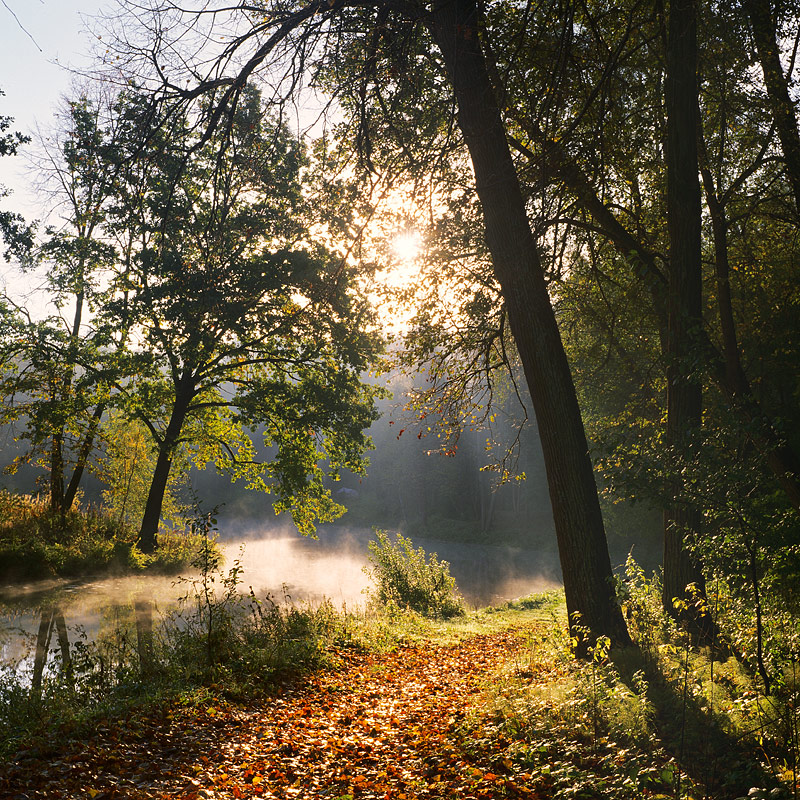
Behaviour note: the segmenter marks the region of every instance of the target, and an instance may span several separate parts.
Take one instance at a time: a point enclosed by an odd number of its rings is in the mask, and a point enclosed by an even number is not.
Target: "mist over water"
[[[241,559],[240,590],[246,593],[251,587],[257,597],[271,596],[275,602],[316,603],[328,598],[337,608],[363,606],[372,583],[363,568],[368,565],[368,543],[374,536],[371,529],[321,525],[318,540],[300,536],[290,527],[266,527],[262,524],[244,523],[234,529],[228,528],[219,543],[226,560],[222,572],[227,573],[237,559]],[[73,641],[82,629],[90,640],[119,607],[132,606],[138,597],[151,600],[161,615],[177,606],[178,598],[192,593],[191,581],[200,576],[189,573],[182,578],[159,576],[131,576],[69,582],[50,581],[27,585],[0,586],[0,662],[21,658],[33,643],[43,606],[57,605],[63,614]],[[419,538],[413,542],[451,564],[451,572],[468,607],[476,608],[547,590],[560,584],[556,553],[490,545],[462,544]]]
[[[335,605],[351,606],[363,603],[372,583],[363,570],[369,566],[368,542],[375,537],[371,529],[340,526],[321,526],[318,539],[305,538],[287,529],[267,529],[255,526],[245,526],[234,536],[228,536],[220,542],[228,564],[239,557],[240,548],[244,547],[242,581],[245,587],[252,586],[257,595],[267,593],[281,597],[284,586],[293,601],[330,599]],[[428,554],[435,552],[441,560],[448,561],[460,592],[470,607],[479,607],[550,589],[561,584],[556,552],[495,545],[454,543],[420,537],[413,540],[415,547],[423,547]]]
[[[295,602],[320,602],[324,599],[330,600],[335,606],[364,604],[365,592],[372,583],[362,569],[366,563],[366,537],[361,537],[345,529],[320,530],[320,539],[303,537],[291,529],[266,529],[248,526],[237,534],[219,541],[229,569],[235,560],[241,559],[243,569],[240,576],[243,590],[251,588],[257,596],[271,595],[276,602],[285,599]]]

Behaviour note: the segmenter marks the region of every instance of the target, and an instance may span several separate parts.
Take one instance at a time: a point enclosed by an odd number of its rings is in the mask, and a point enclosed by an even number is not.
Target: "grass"
[[[63,516],[51,512],[46,502],[38,497],[0,491],[0,582],[8,584],[56,577],[69,578],[103,574],[122,574],[147,570],[165,573],[174,573],[189,565],[196,555],[202,537],[163,530],[159,536],[159,548],[153,556],[144,555],[136,546],[137,532],[121,525],[101,510],[92,508],[71,510]]]
[[[784,693],[765,696],[758,676],[730,654],[720,655],[722,648],[699,648],[660,611],[660,588],[657,581],[641,581],[641,573],[634,568],[625,609],[636,646],[607,652],[600,647],[588,661],[576,661],[571,655],[562,605],[550,611],[559,622],[529,631],[527,647],[503,675],[489,683],[481,701],[473,705],[461,732],[462,747],[490,754],[498,766],[511,765],[526,772],[529,786],[545,796],[588,798],[719,798],[797,798],[797,687],[786,685]],[[543,602],[545,597],[521,602]]]
[[[134,717],[170,703],[206,702],[244,705],[311,671],[337,668],[350,650],[378,653],[424,642],[445,646],[476,635],[514,629],[525,637],[525,646],[509,659],[500,675],[487,674],[482,694],[466,700],[463,719],[453,731],[453,746],[492,764],[497,772],[525,776],[526,785],[543,797],[587,798],[716,798],[791,798],[797,749],[791,726],[797,724],[796,690],[766,698],[756,678],[732,656],[698,648],[659,611],[660,588],[637,573],[629,581],[625,609],[637,646],[609,653],[599,646],[590,660],[577,662],[571,654],[562,592],[549,592],[450,618],[430,618],[392,603],[347,610],[324,603],[313,606],[290,605],[239,593],[236,563],[225,573],[205,569],[197,580],[187,583],[184,604],[155,625],[147,669],[142,661],[143,626],[132,606],[108,621],[101,637],[76,646],[68,675],[57,659],[38,699],[10,673],[0,677],[0,757],[11,755],[21,744],[83,732],[100,716]]]

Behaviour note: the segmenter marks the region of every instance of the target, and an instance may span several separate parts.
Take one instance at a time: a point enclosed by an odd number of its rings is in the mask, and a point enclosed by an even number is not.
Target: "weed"
[[[437,554],[427,555],[422,547],[415,550],[410,539],[398,534],[393,544],[387,532],[375,529],[376,540],[369,543],[371,569],[365,567],[365,571],[376,583],[375,598],[377,602],[388,608],[409,608],[425,616],[448,618],[464,615],[463,599],[458,595],[455,581],[450,574],[448,562],[438,560]]]
[[[165,529],[159,532],[157,552],[151,556],[143,554],[136,545],[137,533],[100,509],[93,508],[73,509],[63,515],[51,511],[48,504],[40,498],[0,490],[0,578],[5,583],[54,577],[75,577],[105,573],[128,573],[146,570],[171,574],[189,565],[196,553],[201,539],[190,531],[186,533]]]

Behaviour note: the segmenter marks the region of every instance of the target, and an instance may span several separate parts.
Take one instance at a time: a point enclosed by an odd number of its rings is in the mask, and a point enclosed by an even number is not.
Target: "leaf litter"
[[[471,637],[453,645],[411,644],[383,654],[340,651],[341,668],[316,673],[261,700],[240,707],[215,698],[189,705],[178,701],[97,725],[87,738],[21,750],[13,761],[0,768],[0,798],[34,798],[151,799],[212,800],[216,798],[315,798],[404,800],[455,797],[478,800],[501,797],[538,798],[521,767],[488,751],[460,746],[458,732],[470,705],[522,647],[526,638],[517,629]]]

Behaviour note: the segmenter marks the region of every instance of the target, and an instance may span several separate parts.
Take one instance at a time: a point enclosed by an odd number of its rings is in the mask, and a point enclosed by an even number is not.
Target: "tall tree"
[[[697,133],[698,129],[697,36],[697,0],[672,0],[669,9],[666,56],[667,67],[665,93],[667,124],[666,134],[667,217],[669,240],[668,330],[666,351],[667,389],[667,411],[666,444],[678,451],[686,451],[695,443],[702,424],[702,375],[694,366],[697,357],[699,333],[702,329],[701,200],[698,174]],[[663,599],[665,609],[674,613],[673,598],[687,599],[687,585],[694,584],[699,592],[704,593],[703,574],[694,563],[684,539],[700,536],[701,512],[699,508],[684,501],[676,503],[664,512],[664,566]],[[675,495],[680,496],[680,486],[676,486]]]
[[[470,0],[450,0],[434,4],[429,27],[441,51],[458,105],[458,122],[468,148],[475,173],[476,190],[483,209],[487,242],[508,313],[510,326],[524,368],[539,427],[552,504],[569,615],[596,634],[606,634],[616,643],[626,643],[627,633],[613,591],[609,556],[593,473],[577,399],[519,184],[480,43],[480,21],[476,5]]]
[[[214,70],[222,70],[232,53],[246,53],[244,65],[231,76],[218,74],[188,90],[169,80],[163,88],[178,103],[214,91],[208,130],[212,131],[239,97],[245,82],[257,69],[277,67],[284,55],[283,69],[299,81],[307,59],[323,41],[331,54],[344,52],[352,42],[363,57],[362,72],[355,82],[365,87],[376,78],[377,47],[385,39],[389,52],[402,52],[406,34],[425,26],[441,53],[447,79],[457,106],[457,119],[475,172],[476,188],[483,210],[487,241],[539,422],[559,545],[570,622],[588,627],[594,636],[607,635],[616,643],[628,643],[628,634],[614,594],[611,567],[588,449],[573,385],[527,215],[524,198],[506,140],[506,134],[489,78],[481,44],[482,26],[476,5],[468,0],[434,3],[431,7],[409,2],[398,7],[378,2],[367,8],[339,0],[333,3],[313,2],[305,6],[264,8],[264,15],[248,21],[249,29],[226,44],[225,60],[216,61]],[[371,111],[363,105],[357,113],[365,120]],[[194,20],[206,20],[201,12]],[[387,33],[393,26],[396,36]]]
[[[39,152],[33,156],[39,187],[53,204],[53,216],[61,219],[48,227],[43,241],[23,263],[23,268],[45,264],[48,299],[57,311],[37,321],[22,308],[5,340],[6,364],[1,390],[7,401],[4,418],[22,420],[25,430],[22,436],[32,444],[28,459],[36,454],[47,471],[51,511],[64,515],[72,507],[95,444],[97,432],[108,398],[108,385],[97,379],[99,351],[111,343],[89,324],[88,311],[103,304],[103,276],[117,256],[113,248],[102,238],[105,216],[112,191],[114,166],[101,156],[113,135],[101,121],[101,106],[83,98],[68,104],[53,135],[41,138]]]
[[[204,467],[209,462],[253,488],[275,493],[275,512],[289,510],[301,532],[313,532],[315,520],[329,521],[341,512],[322,480],[344,469],[362,471],[367,440],[363,432],[375,417],[373,398],[378,391],[360,379],[379,348],[368,308],[354,288],[354,270],[343,257],[312,241],[299,176],[305,160],[301,145],[281,126],[264,115],[258,93],[248,89],[220,143],[216,137],[203,145],[186,116],[173,118],[170,127],[151,130],[140,154],[148,166],[124,173],[129,183],[120,183],[116,227],[133,230],[134,254],[100,320],[112,329],[128,328],[139,345],[131,354],[137,366],[126,383],[119,385],[126,413],[140,420],[150,432],[157,454],[140,529],[140,545],[145,552],[155,550],[164,494],[178,453]],[[120,113],[141,120],[141,97],[122,98]],[[254,437],[259,429],[264,439],[260,449]]]

